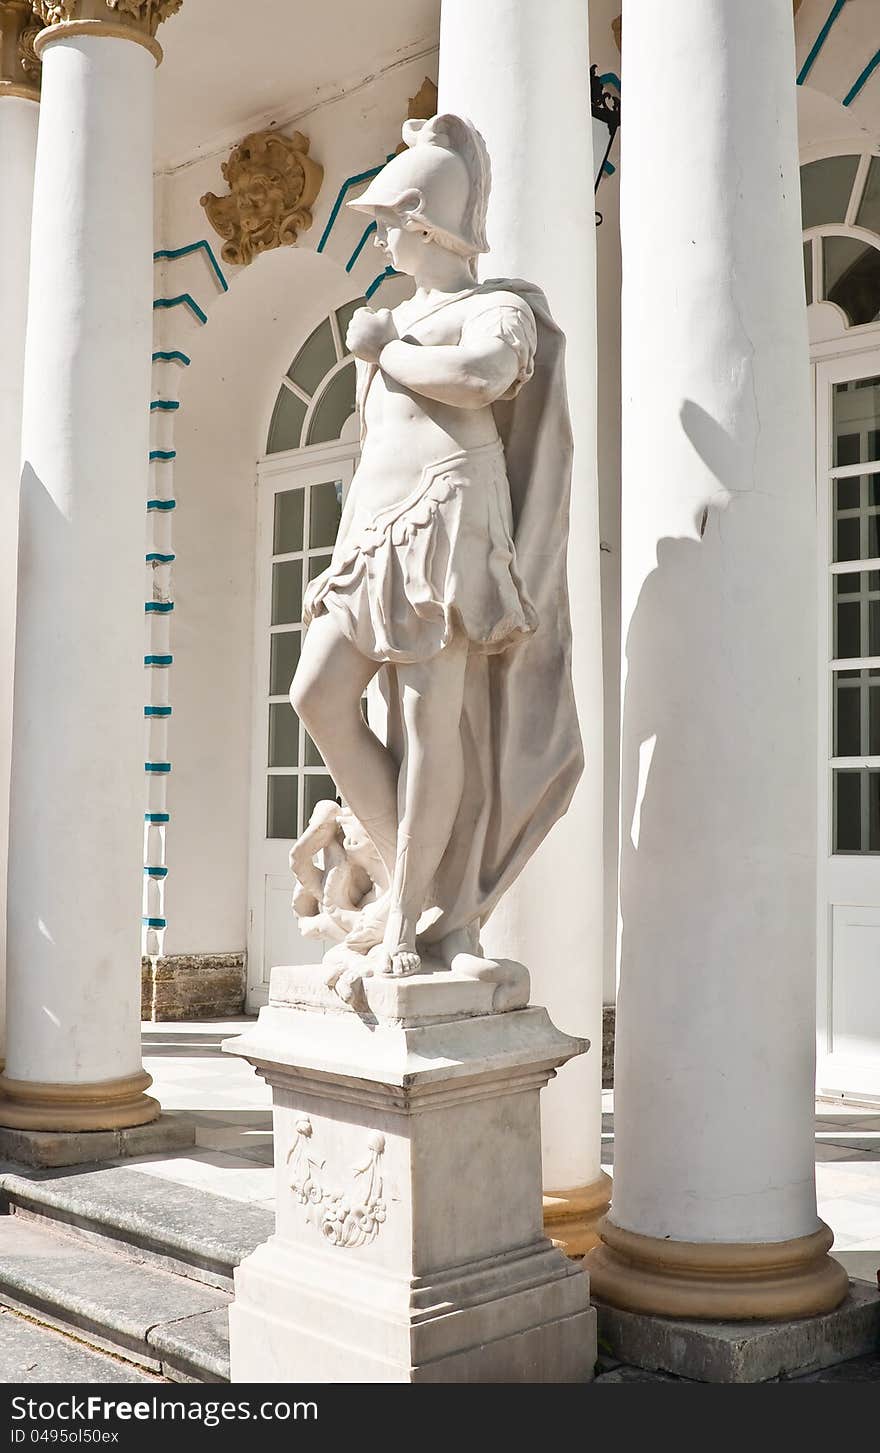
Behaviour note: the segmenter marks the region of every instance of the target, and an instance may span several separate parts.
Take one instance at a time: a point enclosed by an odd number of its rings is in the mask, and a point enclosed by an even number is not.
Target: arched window
[[[345,336],[352,314],[366,302],[360,296],[333,312],[319,324],[299,350],[281,384],[271,421],[266,449],[269,454],[356,437],[355,402],[355,360],[345,347]]]
[[[880,321],[880,156],[867,152],[824,157],[806,164],[800,169],[804,236],[804,262],[807,304],[832,303],[842,312],[845,328],[861,327]]]

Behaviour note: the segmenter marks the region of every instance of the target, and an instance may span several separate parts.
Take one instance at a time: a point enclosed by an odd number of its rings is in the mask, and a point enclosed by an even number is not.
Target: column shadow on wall
[[[660,1086],[674,1064],[678,1080],[689,1075],[688,1040],[698,1033],[704,1041],[725,1032],[723,1011],[694,1025],[690,972],[682,972],[668,934],[686,921],[689,940],[710,949],[731,927],[718,917],[717,900],[704,903],[695,889],[694,858],[702,858],[702,871],[724,873],[724,863],[706,864],[704,855],[724,843],[727,829],[725,798],[734,789],[717,768],[728,726],[723,717],[724,692],[718,689],[726,666],[718,642],[723,620],[719,606],[719,588],[724,568],[719,518],[752,479],[751,442],[746,450],[696,402],[685,399],[679,413],[682,429],[705,466],[705,491],[693,501],[692,534],[659,538],[655,566],[642,585],[625,640],[626,679],[621,720],[620,949],[615,1067],[615,1111],[643,1113],[654,1086]],[[639,1140],[640,1153],[652,1160],[651,1179],[662,1199],[668,1182],[680,1183],[689,1156],[700,1156],[700,1089],[706,1063],[702,1055],[693,1060],[692,1125],[681,1125],[680,1159],[670,1165],[667,1141],[652,1135],[647,1125]],[[714,735],[719,751],[706,751],[705,733]],[[648,477],[641,483],[646,495],[656,486]],[[630,1105],[630,1087],[638,1082],[639,1092]],[[713,1126],[713,1140],[724,1133],[724,1126]],[[663,475],[663,459],[657,459],[657,476]]]

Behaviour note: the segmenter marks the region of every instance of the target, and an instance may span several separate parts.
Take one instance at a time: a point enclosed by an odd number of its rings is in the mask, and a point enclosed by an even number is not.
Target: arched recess
[[[209,324],[187,344],[192,363],[181,380],[180,405],[174,425],[175,556],[172,702],[168,749],[172,768],[167,787],[170,823],[167,841],[169,910],[164,955],[242,952],[246,943],[254,587],[257,461],[263,456],[279,385],[297,349],[331,312],[351,301],[353,283],[341,265],[310,250],[294,248],[268,252],[234,278],[229,292],[214,303]]]

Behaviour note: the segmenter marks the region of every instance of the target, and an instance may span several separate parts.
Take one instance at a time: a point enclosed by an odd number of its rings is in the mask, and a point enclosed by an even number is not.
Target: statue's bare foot
[[[421,966],[421,960],[418,953],[409,949],[402,945],[393,951],[384,953],[381,973],[386,976],[397,977],[406,977],[419,973]]]

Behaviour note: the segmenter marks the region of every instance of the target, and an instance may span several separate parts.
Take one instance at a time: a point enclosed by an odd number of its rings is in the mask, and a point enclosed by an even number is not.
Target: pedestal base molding
[[[0,1077],[0,1126],[16,1129],[62,1132],[123,1129],[148,1124],[160,1115],[160,1103],[144,1093],[152,1083],[152,1076],[142,1071],[132,1076],[88,1084],[54,1084],[10,1079],[5,1074]]]
[[[843,1267],[828,1256],[834,1235],[824,1223],[810,1235],[779,1243],[690,1243],[646,1236],[620,1228],[606,1216],[600,1227],[601,1244],[588,1254],[585,1263],[594,1296],[613,1307],[660,1316],[712,1321],[769,1320],[800,1318],[833,1311],[847,1295],[848,1277]]]
[[[600,1243],[599,1227],[609,1209],[612,1185],[611,1178],[603,1171],[599,1178],[586,1186],[572,1190],[545,1193],[543,1200],[544,1230],[556,1246],[570,1258],[579,1259]]]

